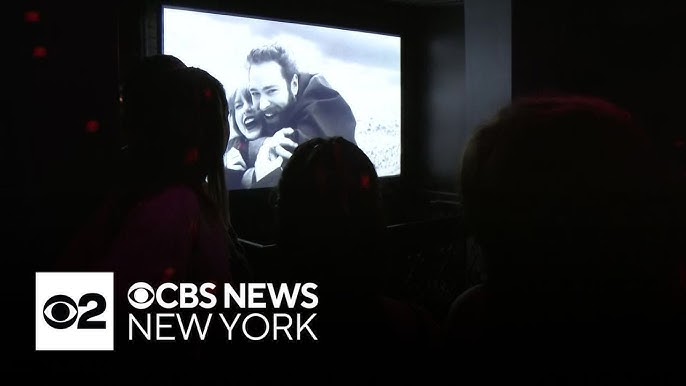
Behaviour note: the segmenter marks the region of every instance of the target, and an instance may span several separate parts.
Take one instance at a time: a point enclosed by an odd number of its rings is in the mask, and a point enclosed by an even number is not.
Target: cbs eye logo
[[[106,328],[106,321],[90,319],[102,314],[106,309],[106,301],[104,297],[97,293],[88,293],[80,297],[78,305],[74,300],[65,295],[56,295],[52,297],[45,303],[43,313],[44,318],[47,324],[53,328],[58,329],[65,329],[71,327],[78,318],[78,320],[77,329],[102,329]],[[79,307],[87,307],[92,300],[96,303],[95,308],[91,308],[79,316]]]
[[[148,284],[144,282],[139,282],[132,285],[129,289],[127,295],[129,303],[131,306],[139,310],[146,309],[152,304],[155,299],[155,292],[153,288]]]
[[[114,295],[114,274],[110,272],[41,272],[36,274],[35,318],[36,324],[36,350],[114,350],[114,317],[113,313]]]

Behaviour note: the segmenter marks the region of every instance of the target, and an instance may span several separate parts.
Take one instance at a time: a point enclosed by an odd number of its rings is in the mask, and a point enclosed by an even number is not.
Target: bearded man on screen
[[[289,159],[293,151],[299,144],[316,137],[329,137],[340,136],[355,144],[355,136],[356,120],[350,107],[338,91],[333,89],[322,75],[299,72],[295,63],[283,47],[274,44],[253,49],[247,57],[249,90],[254,104],[264,116],[265,127],[263,131],[264,136],[252,142],[250,151],[256,154],[255,180],[265,181],[264,176],[271,173],[275,175],[274,183],[280,174],[283,163]]]

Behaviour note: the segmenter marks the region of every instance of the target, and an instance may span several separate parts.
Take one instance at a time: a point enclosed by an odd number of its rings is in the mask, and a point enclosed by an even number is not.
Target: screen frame
[[[356,115],[359,132],[357,137],[359,146],[365,150],[375,164],[379,162],[380,169],[377,169],[380,178],[391,178],[401,176],[403,168],[401,163],[402,151],[402,82],[401,75],[402,39],[401,35],[383,32],[353,29],[327,25],[318,25],[301,22],[277,20],[260,17],[255,17],[232,13],[193,8],[173,6],[162,4],[163,22],[163,33],[161,45],[161,52],[166,53],[165,44],[169,44],[180,50],[169,52],[184,59],[183,47],[173,43],[165,38],[167,17],[168,13],[180,18],[184,14],[191,17],[191,13],[210,15],[215,15],[220,18],[227,17],[220,24],[230,26],[234,19],[238,24],[252,25],[253,20],[262,24],[262,28],[274,28],[276,32],[281,28],[297,28],[297,32],[288,32],[308,38],[320,46],[324,41],[318,41],[317,35],[320,30],[326,35],[333,33],[337,38],[338,44],[349,44],[353,47],[358,36],[362,39],[368,39],[358,34],[369,35],[369,39],[376,41],[372,36],[379,37],[385,46],[388,43],[393,45],[395,54],[388,53],[394,64],[390,69],[397,71],[397,82],[392,83],[393,90],[391,94],[381,93],[374,99],[367,99],[374,95],[374,90],[384,90],[384,85],[379,83],[379,89],[375,85],[378,80],[384,79],[368,74],[360,74],[360,80],[354,81],[355,71],[350,71],[348,76],[342,77],[332,69],[328,69],[319,65],[308,68],[306,64],[303,71],[314,74],[322,70],[325,78],[343,95],[348,95],[352,99],[347,99]],[[392,124],[396,122],[400,124],[387,138],[391,141],[388,145],[397,149],[389,160],[393,166],[389,169],[382,164],[383,160],[373,156],[378,151],[383,150],[383,147],[374,146],[376,135],[373,130],[367,131],[367,116],[373,121],[380,122],[372,111],[377,111],[388,102],[391,108],[397,112],[392,115],[384,115],[392,120],[387,123]],[[225,41],[216,42],[209,46],[204,46],[203,52],[210,53],[215,62],[197,61],[191,56],[185,56],[187,63],[214,71],[230,89],[235,79],[222,79],[227,75],[221,71],[224,66],[219,67],[215,66],[217,53],[215,47],[224,45],[230,47],[234,44],[239,45],[243,44],[241,50],[246,50],[245,44],[248,40],[233,41],[229,38]],[[375,50],[370,52],[361,44],[362,51],[357,51],[356,55],[360,61],[354,61],[363,66],[374,66],[376,63],[366,64],[364,57],[376,57],[381,60],[385,61],[386,55],[378,56],[380,52]],[[169,27],[174,36],[183,36],[183,25],[178,21]],[[227,62],[229,66],[239,66],[241,56],[228,54]],[[330,58],[336,58],[346,62],[348,58],[339,56],[335,53],[330,53],[323,54]],[[198,35],[199,42],[210,42],[214,36]],[[319,47],[325,52],[335,46],[330,42]],[[367,134],[375,135],[371,138],[362,139]],[[191,40],[187,40],[186,44],[194,45]],[[364,91],[367,84],[371,89]],[[197,32],[189,32],[192,37]],[[243,189],[235,186],[233,189],[238,190]],[[374,67],[369,67],[370,71],[374,71]],[[307,51],[300,54],[308,55]],[[228,31],[226,36],[232,36]],[[294,59],[298,60],[298,53]],[[355,54],[354,48],[350,51]]]
[[[385,209],[389,212],[395,211],[397,205],[403,206],[408,196],[413,197],[426,179],[424,139],[421,122],[426,119],[425,114],[422,80],[426,78],[426,56],[428,52],[424,39],[424,24],[417,20],[418,8],[408,3],[365,0],[344,0],[328,3],[323,7],[320,1],[304,0],[292,3],[269,0],[254,1],[236,0],[228,2],[205,0],[145,0],[140,7],[142,11],[140,57],[163,53],[163,7],[169,7],[253,18],[389,35],[400,37],[401,95],[400,120],[401,124],[400,155],[400,175],[378,177],[382,198],[386,201],[395,203]],[[237,189],[228,191],[232,217],[246,217],[240,223],[246,222],[249,216],[237,215],[246,208],[258,208],[256,218],[273,214],[277,203],[277,186],[269,188]]]

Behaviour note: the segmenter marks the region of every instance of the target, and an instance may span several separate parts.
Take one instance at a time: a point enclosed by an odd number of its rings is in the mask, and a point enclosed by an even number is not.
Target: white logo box
[[[110,272],[37,272],[36,277],[35,319],[36,325],[36,351],[114,351],[114,322],[113,318],[114,296],[114,274]],[[71,299],[62,298],[45,304],[56,295],[62,295]],[[53,326],[45,319],[51,322]]]

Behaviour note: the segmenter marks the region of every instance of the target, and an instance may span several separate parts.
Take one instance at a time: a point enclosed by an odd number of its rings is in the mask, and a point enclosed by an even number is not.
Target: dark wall
[[[511,0],[492,0],[488,1],[468,0],[464,2],[465,12],[465,60],[466,64],[465,73],[466,98],[465,103],[465,129],[461,131],[462,135],[456,145],[461,158],[468,141],[478,126],[491,119],[499,110],[510,102],[511,98],[512,72],[511,68],[512,54],[511,31],[512,27]]]
[[[683,23],[686,18],[686,10],[677,2],[637,2],[633,1],[584,3],[572,2],[514,1],[513,6],[513,96],[520,96],[542,91],[557,91],[598,95],[608,99],[629,110],[648,130],[665,158],[677,173],[683,173],[685,162],[683,141],[685,130],[681,112],[686,102],[684,91],[686,87],[686,46],[683,41]]]
[[[459,176],[462,155],[467,142],[476,128],[511,100],[511,0],[480,1],[476,0],[467,0],[460,3],[450,3],[425,8],[424,20],[427,26],[424,36],[426,55],[425,63],[426,79],[422,91],[425,110],[421,119],[421,131],[424,139],[421,143],[426,174],[423,183],[425,188],[446,192],[455,192],[459,190]]]
[[[425,61],[421,94],[425,96],[421,101],[424,109],[418,130],[423,138],[420,145],[423,152],[422,160],[426,165],[420,169],[426,171],[422,182],[425,187],[432,190],[454,191],[457,175],[456,170],[459,159],[459,152],[456,148],[460,143],[465,127],[465,39],[464,8],[460,5],[443,5],[429,8],[425,11],[424,20],[426,27],[424,38]]]
[[[17,234],[13,241],[20,244],[27,263],[40,266],[53,260],[61,251],[67,238],[96,205],[108,183],[111,164],[111,155],[117,143],[118,118],[117,105],[118,94],[117,61],[118,48],[116,6],[112,3],[88,3],[36,1],[25,3],[14,17],[21,21],[15,36],[20,42],[19,60],[22,77],[21,87],[12,96],[13,112],[18,118],[11,127],[12,163],[16,175],[11,191],[16,217],[14,224]]]
[[[6,71],[8,105],[6,111],[10,125],[2,125],[4,146],[3,163],[7,170],[2,176],[2,240],[0,254],[3,263],[2,276],[9,291],[5,293],[6,307],[22,317],[13,319],[9,341],[12,348],[12,361],[26,359],[28,363],[38,363],[30,339],[36,332],[29,316],[35,312],[34,285],[36,272],[53,270],[54,263],[76,230],[98,204],[109,181],[111,166],[111,154],[116,146],[117,116],[117,26],[115,5],[107,2],[78,3],[71,1],[25,1],[11,9],[12,28],[5,34],[19,49],[8,56],[8,63],[18,65],[13,71]]]

